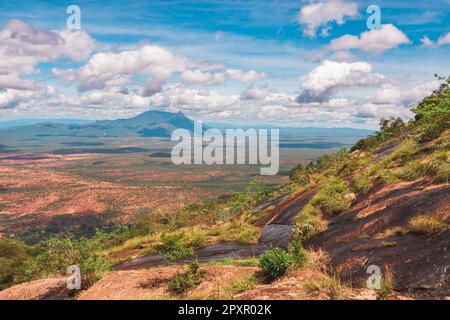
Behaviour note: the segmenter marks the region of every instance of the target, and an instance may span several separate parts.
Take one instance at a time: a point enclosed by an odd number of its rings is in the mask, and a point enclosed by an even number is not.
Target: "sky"
[[[420,1],[353,1],[349,0],[221,1],[46,1],[0,0],[0,120],[33,118],[113,119],[130,117],[150,109],[174,112],[181,111],[193,119],[208,122],[308,127],[352,127],[375,129],[381,117],[412,117],[410,109],[440,84],[433,74],[450,75],[450,0]],[[375,29],[366,8],[376,4],[380,9],[381,24]],[[73,28],[72,13],[65,12],[71,4],[80,8],[80,28]]]

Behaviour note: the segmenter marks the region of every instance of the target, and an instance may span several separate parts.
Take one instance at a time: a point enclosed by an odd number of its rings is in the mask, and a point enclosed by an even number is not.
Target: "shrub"
[[[399,160],[400,164],[403,164],[412,159],[414,155],[418,152],[418,146],[416,141],[412,139],[407,139],[400,143],[388,157],[387,160],[392,161]]]
[[[238,293],[243,292],[247,290],[249,290],[255,287],[258,283],[258,279],[254,276],[253,275],[242,279],[237,279],[233,281],[231,286],[230,289],[232,293]]]
[[[302,223],[298,222],[293,226],[293,237],[301,241],[307,241],[309,240],[318,234],[322,231],[322,227],[319,220],[310,219],[310,220]]]
[[[402,132],[404,132],[407,127],[405,123],[402,119],[398,117],[399,118],[381,119],[380,122],[380,130],[377,134],[380,140],[383,141],[389,140],[389,139],[398,137]]]
[[[413,218],[409,221],[409,230],[414,233],[431,235],[445,231],[447,228],[447,224],[434,217],[422,215],[423,216],[417,216]]]
[[[410,181],[422,178],[426,178],[434,175],[434,169],[430,164],[418,162],[416,161],[412,161],[407,164],[398,174],[399,177]]]
[[[102,276],[112,269],[109,262],[96,253],[95,248],[88,239],[82,238],[78,240],[68,237],[63,239],[53,238],[46,241],[42,242],[38,246],[41,252],[36,258],[31,268],[31,272],[40,276],[47,276],[55,274],[66,274],[67,268],[72,265],[77,265],[80,269],[83,290],[93,285],[96,281],[100,280]]]
[[[33,275],[28,274],[28,266],[33,258],[33,249],[30,247],[18,241],[10,240],[0,240],[0,290],[4,289],[10,286],[30,279]]]
[[[376,147],[379,143],[380,142],[378,137],[370,135],[371,136],[369,136],[358,141],[351,149],[351,151],[359,150],[363,151],[367,151],[372,149]]]
[[[434,174],[432,181],[435,183],[443,183],[450,182],[450,163],[442,161],[437,161],[433,164]]]
[[[289,177],[291,181],[296,183],[305,184],[309,182],[309,180],[304,168],[303,168],[302,164],[299,164],[290,171],[289,176]]]
[[[194,250],[191,248],[186,246],[182,241],[183,234],[165,234],[161,236],[162,244],[158,250],[163,254],[165,263],[172,263],[190,257],[194,255]]]
[[[341,179],[336,177],[332,177],[326,181],[322,187],[313,197],[310,202],[312,206],[319,209],[323,213],[334,215],[342,212],[349,208],[351,204],[349,200],[345,198],[346,194],[350,193],[347,182]]]
[[[259,262],[261,268],[263,272],[268,278],[272,280],[277,278],[285,274],[288,269],[290,265],[292,260],[292,256],[288,253],[282,249],[277,247],[273,248],[261,255]]]
[[[289,252],[292,258],[291,265],[292,269],[298,269],[304,267],[307,261],[307,258],[306,253],[304,249],[300,240],[298,239],[293,239],[291,242],[289,249]]]
[[[370,176],[368,172],[364,171],[355,175],[353,179],[353,188],[358,192],[362,192],[366,194],[371,190],[373,186],[373,182],[370,178]]]
[[[190,290],[194,288],[200,284],[204,275],[205,271],[201,270],[198,262],[191,263],[186,271],[182,273],[178,273],[170,279],[168,285],[169,291],[175,294],[186,294]]]
[[[436,138],[444,131],[450,127],[450,76],[446,79],[435,75],[441,80],[445,80],[438,89],[434,91],[431,95],[423,99],[416,108],[412,109],[415,114],[415,121],[424,128],[421,137],[421,141],[428,141]]]

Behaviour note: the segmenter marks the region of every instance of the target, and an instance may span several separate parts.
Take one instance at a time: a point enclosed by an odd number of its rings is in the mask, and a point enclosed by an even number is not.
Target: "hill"
[[[148,216],[136,225],[122,227],[108,233],[98,232],[95,237],[88,239],[63,238],[47,240],[34,248],[18,242],[1,241],[0,251],[6,252],[3,264],[15,267],[2,269],[3,287],[33,279],[64,274],[68,265],[77,264],[83,271],[83,291],[79,293],[79,299],[138,299],[144,297],[164,299],[174,298],[293,299],[448,299],[450,295],[449,269],[450,225],[450,78],[412,110],[416,117],[406,123],[400,118],[382,120],[378,132],[361,140],[351,149],[324,156],[306,166],[299,165],[291,171],[289,183],[271,187],[259,187],[252,183],[246,191],[237,193],[230,198],[192,205],[163,216]],[[37,285],[35,281],[0,291],[0,297],[21,298],[23,290]],[[49,286],[56,281],[49,278]]]
[[[152,137],[169,138],[173,130],[180,128],[193,130],[193,121],[189,119],[182,113],[174,113],[151,110],[128,119],[104,120],[87,123],[63,123],[55,122],[39,123],[0,130],[3,139],[12,139],[16,138],[27,139],[35,137],[86,137],[90,138],[117,137],[127,137],[131,136]]]

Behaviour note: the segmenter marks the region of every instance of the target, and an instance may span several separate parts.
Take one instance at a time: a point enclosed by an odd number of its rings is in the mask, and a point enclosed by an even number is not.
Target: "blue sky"
[[[216,122],[268,123],[292,126],[346,126],[375,128],[380,117],[399,116],[410,117],[409,108],[431,91],[436,84],[433,73],[450,74],[450,1],[362,1],[340,0],[292,1],[71,1],[0,1],[0,59],[13,62],[0,65],[0,119],[37,118],[73,118],[100,119],[132,116],[150,108],[184,112],[193,118]],[[81,8],[81,31],[66,31],[66,7],[73,3]],[[366,8],[373,3],[381,8],[382,30],[368,30]]]

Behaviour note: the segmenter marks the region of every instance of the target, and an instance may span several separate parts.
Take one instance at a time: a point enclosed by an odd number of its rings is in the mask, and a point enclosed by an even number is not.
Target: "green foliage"
[[[169,281],[168,287],[170,291],[174,294],[186,294],[190,290],[194,288],[200,284],[204,275],[205,271],[200,269],[199,263],[195,261],[191,263],[186,271],[182,273],[178,273],[173,277]]]
[[[398,138],[407,128],[407,126],[404,121],[400,118],[396,118],[384,119],[384,118],[380,120],[380,129],[378,133],[377,134],[380,141],[386,141],[393,138]]]
[[[362,192],[366,195],[373,187],[373,182],[370,177],[370,173],[367,171],[362,171],[354,176],[353,179],[353,188],[358,192]]]
[[[219,239],[222,241],[234,241],[240,243],[255,243],[260,235],[260,231],[259,228],[249,224],[236,221],[237,222],[232,222],[226,225],[222,228],[220,228],[219,233]]]
[[[292,239],[289,248],[289,254],[290,252],[292,258],[291,267],[294,269],[298,269],[304,267],[307,261],[307,258],[306,253],[302,245],[302,240],[305,235],[301,232],[304,231],[299,229],[295,226],[294,226],[292,231]]]
[[[415,113],[415,121],[423,127],[423,132],[421,138],[422,141],[429,141],[437,137],[445,130],[450,128],[450,77],[448,77],[433,94],[425,98],[417,107],[411,110]],[[445,79],[436,75],[441,80]]]
[[[322,231],[322,229],[319,221],[313,218],[311,218],[306,221],[306,219],[303,219],[305,221],[301,222],[300,221],[301,219],[297,219],[297,223],[294,224],[293,229],[293,234],[295,238],[302,242],[307,241],[311,239]]]
[[[68,267],[72,265],[76,265],[80,268],[83,288],[87,288],[92,285],[111,269],[109,262],[96,253],[96,249],[93,243],[84,237],[78,240],[68,237],[66,238],[54,238],[41,242],[38,246],[40,252],[36,257],[30,269],[33,274],[40,277],[66,273]]]
[[[355,151],[357,150],[364,151],[368,151],[373,149],[377,146],[379,145],[380,141],[378,136],[377,136],[370,135],[365,138],[359,140],[351,149],[351,151]]]
[[[345,198],[345,195],[350,193],[347,182],[337,177],[333,177],[328,179],[319,190],[313,197],[310,202],[312,206],[324,213],[332,215],[338,214],[344,211],[350,207],[351,203],[348,199]]]
[[[301,184],[305,184],[309,182],[308,176],[307,175],[305,171],[305,168],[301,165],[303,164],[299,164],[291,170],[289,174],[290,181]]]
[[[190,257],[194,255],[194,250],[186,245],[182,240],[183,234],[164,234],[161,238],[162,243],[158,251],[164,256],[165,263],[173,263],[186,258]]]
[[[259,261],[260,267],[265,275],[272,280],[277,278],[285,274],[291,264],[292,258],[291,254],[287,253],[287,252],[280,248],[276,247],[271,249],[267,251],[261,255]]]
[[[29,280],[27,269],[33,258],[34,252],[33,248],[26,245],[18,241],[12,240],[0,240],[0,290],[4,289],[10,286],[24,281]]]
[[[253,288],[259,283],[257,278],[253,275],[248,277],[240,279],[237,279],[233,281],[231,286],[230,289],[232,293],[240,293],[249,290]]]
[[[394,161],[398,160],[399,164],[403,164],[412,159],[416,154],[419,151],[417,143],[414,139],[409,139],[402,141],[393,151],[387,158],[390,161]]]

